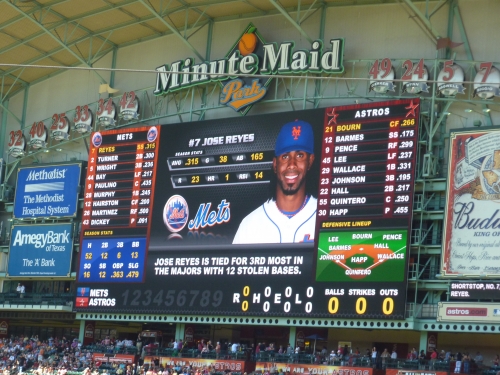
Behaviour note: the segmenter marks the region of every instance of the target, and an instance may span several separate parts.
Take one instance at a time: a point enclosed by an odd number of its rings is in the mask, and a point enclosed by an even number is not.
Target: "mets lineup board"
[[[411,222],[419,112],[419,99],[393,101],[225,119],[101,131],[92,134],[86,180],[77,294],[74,308],[81,312],[208,314],[244,316],[276,316],[404,319],[409,233]],[[293,155],[295,144],[306,145],[313,155],[307,168],[291,167],[294,172],[285,171],[305,191],[304,203],[294,212],[284,211],[275,199],[283,187],[277,153],[285,149]],[[297,191],[288,191],[285,195],[292,196]]]

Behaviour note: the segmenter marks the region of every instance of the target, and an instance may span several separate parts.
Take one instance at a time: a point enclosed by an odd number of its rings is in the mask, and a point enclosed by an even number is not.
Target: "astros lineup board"
[[[81,312],[99,312],[195,314],[404,319],[409,232],[411,221],[419,110],[419,99],[395,101],[196,122],[105,131],[93,133],[86,180],[77,294],[74,308]],[[309,203],[317,204],[316,214],[311,214],[312,230],[297,243],[280,243],[281,233],[289,229],[279,228],[280,236],[272,243],[260,241],[264,236],[259,230],[252,231],[252,243],[232,243],[242,220],[254,210],[274,205],[273,197],[279,187],[273,162],[276,139],[283,125],[299,120],[311,124],[314,135],[314,162],[303,178]],[[270,227],[281,221],[269,211]],[[292,136],[300,139],[302,129],[294,127]]]

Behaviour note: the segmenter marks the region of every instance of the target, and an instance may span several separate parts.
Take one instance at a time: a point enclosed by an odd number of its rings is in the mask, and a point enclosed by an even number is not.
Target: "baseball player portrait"
[[[271,197],[242,220],[233,241],[234,244],[277,243],[312,242],[314,239],[317,199],[307,193],[306,184],[307,174],[314,161],[314,137],[311,125],[305,121],[297,120],[286,124],[282,127],[277,137],[272,167],[276,178],[271,181]]]

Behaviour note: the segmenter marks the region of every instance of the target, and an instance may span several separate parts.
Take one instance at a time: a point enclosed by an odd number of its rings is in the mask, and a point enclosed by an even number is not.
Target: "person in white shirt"
[[[394,349],[391,354],[391,359],[397,359],[397,353]]]
[[[330,364],[334,364],[335,361],[337,357],[337,355],[335,351],[336,350],[332,350],[329,357],[330,361]]]
[[[25,286],[22,284],[20,284],[19,292],[20,294],[20,298],[24,298],[25,292]]]
[[[232,352],[235,353],[238,351],[239,345],[238,343],[233,343],[231,349]]]
[[[477,352],[477,353],[474,359],[476,364],[478,368],[481,368],[483,364],[483,357],[480,352]]]
[[[377,347],[373,347],[371,354],[372,364],[373,367],[377,366],[376,365],[377,360],[378,356],[378,352],[376,348]]]

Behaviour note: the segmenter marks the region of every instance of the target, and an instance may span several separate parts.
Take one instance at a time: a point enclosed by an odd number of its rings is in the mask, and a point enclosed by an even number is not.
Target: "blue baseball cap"
[[[314,154],[314,137],[312,127],[309,123],[301,120],[296,120],[283,125],[277,137],[275,148],[275,156],[279,156],[285,153],[293,151],[304,151],[310,154]]]

